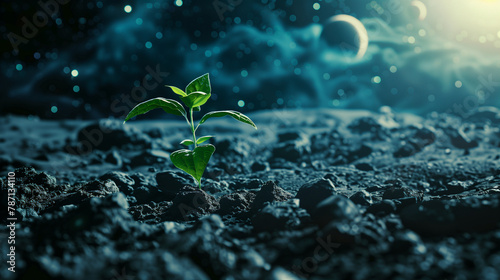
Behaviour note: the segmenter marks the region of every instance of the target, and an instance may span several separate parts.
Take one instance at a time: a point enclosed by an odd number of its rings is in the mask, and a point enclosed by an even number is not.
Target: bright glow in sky
[[[500,29],[500,0],[460,0],[438,1],[431,1],[427,0],[425,3],[428,9],[428,19],[431,24],[435,26],[440,33],[444,34],[457,41],[476,46],[482,46],[487,49],[498,50],[494,45],[495,38]]]

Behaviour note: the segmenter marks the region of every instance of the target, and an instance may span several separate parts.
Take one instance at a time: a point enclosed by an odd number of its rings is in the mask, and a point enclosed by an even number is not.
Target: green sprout
[[[185,91],[173,86],[165,86],[171,88],[173,92],[180,96],[181,101],[189,108],[189,115],[186,111],[183,105],[177,101],[160,97],[154,98],[143,102],[135,106],[126,117],[124,123],[135,116],[146,113],[154,109],[161,108],[167,113],[184,117],[188,124],[192,135],[192,139],[185,139],[179,143],[185,146],[195,145],[193,150],[185,149],[178,150],[171,153],[170,158],[174,166],[184,171],[193,177],[201,189],[201,178],[211,157],[215,151],[215,147],[210,144],[200,145],[214,136],[203,136],[199,138],[196,137],[196,132],[199,126],[211,118],[218,117],[229,116],[239,121],[250,125],[257,129],[257,127],[249,117],[239,112],[230,110],[210,112],[204,115],[196,126],[193,117],[193,112],[200,111],[200,107],[206,103],[211,95],[211,87],[208,73],[195,79],[188,84]]]

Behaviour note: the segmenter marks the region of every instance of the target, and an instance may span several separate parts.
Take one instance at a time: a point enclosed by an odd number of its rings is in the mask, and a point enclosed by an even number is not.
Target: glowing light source
[[[238,106],[240,107],[244,107],[245,106],[245,102],[243,100],[239,100],[238,102]]]
[[[500,19],[498,11],[500,11],[500,1],[496,0],[478,0],[474,1],[468,0],[454,0],[452,5],[447,1],[433,1],[432,11],[441,11],[438,13],[429,13],[429,20],[435,21],[435,24],[443,27],[442,32],[453,36],[459,41],[477,46],[490,42],[494,43],[495,35],[500,35],[498,27],[500,24]]]
[[[74,77],[77,77],[79,74],[78,70],[75,69],[71,71],[71,75]]]
[[[427,9],[426,5],[422,2],[417,0],[413,0],[410,5],[416,7],[419,11],[419,15],[418,19],[420,20],[424,20],[427,16]]]
[[[52,114],[53,113],[57,113],[58,109],[57,106],[52,106],[51,109]]]
[[[124,10],[126,13],[130,13],[132,11],[132,7],[130,5],[126,5],[124,8]]]
[[[374,76],[372,79],[372,83],[379,84],[381,81],[381,77],[379,76]]]

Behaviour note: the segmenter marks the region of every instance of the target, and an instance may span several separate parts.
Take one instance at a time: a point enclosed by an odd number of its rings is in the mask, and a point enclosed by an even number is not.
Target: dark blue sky
[[[396,110],[423,113],[434,111],[452,112],[464,115],[483,105],[499,106],[500,76],[500,1],[489,0],[427,1],[242,1],[238,0],[192,1],[54,1],[42,7],[35,1],[3,1],[1,8],[2,18],[1,103],[1,113],[30,114],[48,118],[65,118],[120,117],[135,104],[145,99],[159,96],[175,98],[175,94],[162,86],[168,84],[183,88],[190,80],[204,73],[211,75],[214,98],[205,109],[230,108],[246,111],[275,108],[316,107],[378,109],[382,106],[391,106]],[[367,30],[369,43],[363,58],[354,58],[344,46],[355,46],[357,32],[349,23],[326,28],[328,19],[340,13],[356,17]]]

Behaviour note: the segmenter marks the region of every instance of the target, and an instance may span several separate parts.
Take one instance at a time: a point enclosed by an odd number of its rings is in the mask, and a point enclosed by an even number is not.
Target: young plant
[[[211,95],[211,87],[208,73],[195,79],[188,84],[185,91],[173,86],[165,86],[171,88],[173,92],[180,96],[181,101],[185,104],[189,111],[189,115],[186,111],[183,105],[177,101],[160,97],[154,98],[143,102],[135,106],[126,117],[124,123],[135,116],[146,113],[154,109],[161,108],[167,113],[183,116],[188,124],[192,135],[192,139],[185,139],[179,143],[185,146],[194,146],[194,150],[184,149],[178,150],[171,153],[170,158],[173,164],[193,177],[201,189],[201,178],[211,157],[215,150],[214,146],[210,144],[200,145],[214,136],[203,136],[199,138],[196,137],[196,132],[199,126],[211,118],[218,117],[229,116],[239,121],[250,125],[257,129],[257,127],[250,118],[239,112],[230,110],[222,111],[215,111],[205,114],[196,125],[193,116],[193,112],[200,111],[200,107],[206,103]]]

